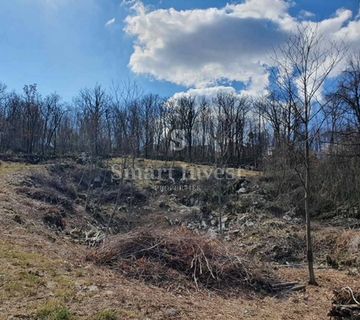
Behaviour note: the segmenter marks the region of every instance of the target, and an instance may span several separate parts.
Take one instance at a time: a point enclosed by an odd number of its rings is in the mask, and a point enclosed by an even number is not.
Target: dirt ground
[[[332,290],[346,286],[354,287],[359,286],[359,276],[346,269],[334,269],[320,264],[316,270],[319,286],[307,286],[305,292],[294,292],[279,296],[263,296],[247,293],[235,298],[224,298],[208,291],[174,293],[169,290],[126,278],[113,270],[95,265],[85,260],[86,255],[93,249],[75,242],[62,232],[52,230],[36,219],[43,204],[28,198],[15,191],[19,182],[28,172],[45,170],[42,166],[18,166],[13,164],[0,171],[0,319],[145,319],[287,319],[329,319],[327,314],[331,306]],[[274,263],[274,268],[278,276],[284,281],[295,281],[306,284],[307,272],[305,265],[291,266]],[[66,310],[63,317],[51,318],[52,310]],[[255,241],[262,241],[260,233]],[[340,234],[344,230],[336,229]]]

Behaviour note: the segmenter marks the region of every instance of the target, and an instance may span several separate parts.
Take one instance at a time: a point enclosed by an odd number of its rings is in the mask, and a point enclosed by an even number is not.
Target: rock
[[[245,194],[249,191],[244,187],[242,187],[236,191],[238,192],[236,193],[241,194]]]
[[[287,221],[291,221],[293,219],[288,215],[287,214],[283,216],[283,219]]]
[[[168,308],[170,309],[166,309],[164,312],[165,315],[169,317],[174,317],[178,315],[179,313],[179,311],[177,309],[173,308]]]
[[[191,230],[195,230],[196,228],[196,226],[192,223],[188,223],[187,226],[187,228]]]
[[[173,226],[180,225],[180,223],[179,219],[175,218],[177,219],[171,219],[167,217],[165,217],[166,221],[168,222],[170,226]]]
[[[99,291],[99,290],[98,286],[94,285],[92,285],[88,287],[88,291],[93,292]]]
[[[191,214],[191,209],[187,207],[184,207],[182,208],[178,211],[180,216],[186,216]]]
[[[216,230],[212,229],[208,229],[207,233],[210,239],[215,239],[217,238],[217,234]]]
[[[360,236],[355,236],[357,237],[354,237],[351,241],[349,245],[349,251],[350,253],[354,253],[355,254],[359,252],[360,246]]]
[[[46,284],[46,288],[51,289],[49,290],[54,289],[56,288],[56,283],[52,281],[48,281]]]
[[[359,274],[360,274],[358,269],[356,268],[352,268],[348,270],[348,275],[351,276],[359,276]]]
[[[245,224],[246,227],[252,227],[256,224],[254,222],[250,221],[246,221]]]

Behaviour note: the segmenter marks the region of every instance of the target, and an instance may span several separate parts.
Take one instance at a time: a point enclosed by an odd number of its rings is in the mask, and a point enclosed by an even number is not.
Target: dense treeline
[[[193,161],[255,165],[260,157],[260,151],[266,149],[264,144],[266,134],[263,120],[254,115],[254,101],[248,98],[220,92],[215,98],[197,98],[190,96],[184,96],[178,99],[163,99],[156,95],[140,95],[135,86],[127,86],[126,90],[117,88],[107,91],[98,85],[91,89],[82,90],[70,106],[64,103],[58,95],[41,96],[36,85],[26,85],[21,94],[6,91],[6,86],[2,85],[0,91],[0,113],[1,135],[0,153],[10,152],[59,156],[84,152],[97,156],[116,155],[129,155],[139,157],[169,159],[179,159]]]

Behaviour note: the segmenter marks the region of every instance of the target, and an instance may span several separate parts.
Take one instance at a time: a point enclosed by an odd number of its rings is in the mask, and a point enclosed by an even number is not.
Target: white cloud
[[[105,27],[109,27],[116,23],[116,19],[114,18],[113,18],[109,20],[105,23]]]
[[[219,82],[230,81],[240,81],[246,85],[245,93],[254,94],[262,93],[269,82],[268,68],[273,62],[271,58],[273,49],[283,44],[299,24],[315,23],[304,19],[310,18],[311,14],[307,12],[303,12],[303,19],[299,20],[289,14],[290,2],[283,0],[245,0],[245,3],[227,5],[221,9],[216,8],[185,10],[181,11],[170,9],[148,10],[140,1],[133,1],[134,14],[126,18],[126,32],[134,37],[134,51],[131,56],[129,65],[133,72],[140,74],[148,74],[157,79],[199,89],[218,86]],[[341,40],[349,44],[353,47],[359,47],[360,41],[360,21],[355,20],[351,21],[352,12],[341,8],[334,16],[319,23],[319,31],[324,33],[330,40]]]
[[[190,89],[185,92],[179,92],[175,94],[172,98],[173,99],[178,99],[182,97],[183,96],[191,96],[196,98],[200,100],[205,97],[205,98],[210,100],[214,98],[220,93],[230,94],[235,95],[239,95],[239,93],[233,87],[229,86],[216,86],[214,87],[201,88],[193,89],[195,88]]]
[[[302,19],[310,19],[315,17],[316,15],[312,12],[305,10],[301,10],[299,14],[299,18]]]
[[[360,41],[360,20],[356,20],[354,21],[350,21],[348,25],[338,30],[334,35],[337,40],[341,40],[343,41],[347,44],[354,46],[358,46]]]

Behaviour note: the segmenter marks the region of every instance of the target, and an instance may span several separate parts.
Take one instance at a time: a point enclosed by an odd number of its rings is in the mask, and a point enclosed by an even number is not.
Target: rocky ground
[[[204,288],[176,290],[171,286],[162,286],[129,276],[106,265],[100,265],[88,260],[88,256],[101,249],[104,241],[110,241],[117,233],[122,236],[140,229],[175,233],[178,229],[221,242],[227,249],[241,255],[256,265],[266,265],[280,282],[295,282],[306,284],[305,246],[302,215],[288,202],[272,196],[271,184],[259,173],[237,169],[235,177],[222,184],[206,179],[184,183],[179,175],[179,167],[189,172],[195,167],[181,163],[167,163],[143,160],[136,160],[137,167],[154,169],[171,166],[174,170],[169,180],[169,172],[160,178],[134,180],[130,176],[113,179],[114,172],[118,177],[125,159],[113,159],[105,165],[85,165],[70,161],[47,164],[27,165],[20,163],[2,162],[0,166],[0,319],[265,319],[328,319],[333,289],[359,286],[360,244],[359,220],[343,216],[314,222],[314,238],[318,287],[307,286],[305,291],[276,294],[267,294],[244,290],[231,297]]]

